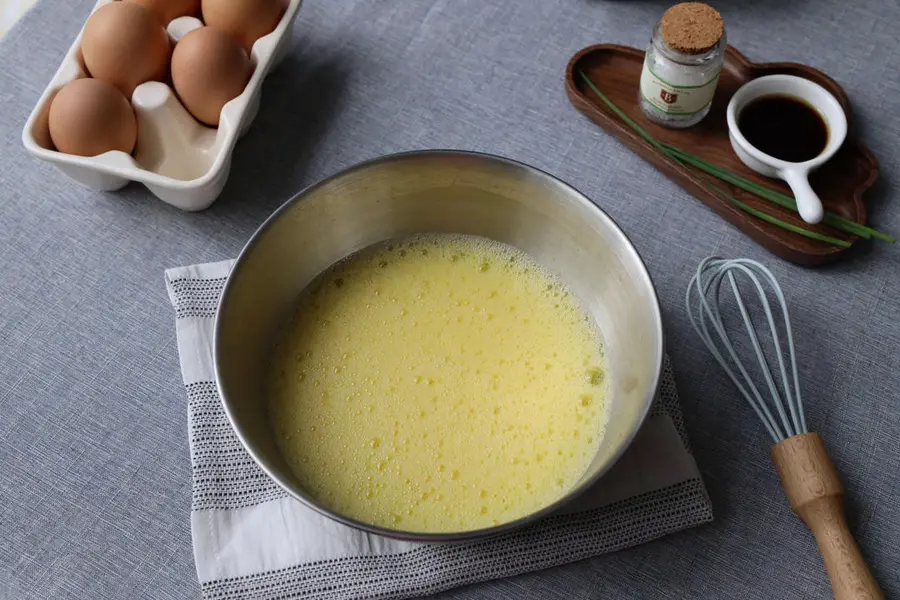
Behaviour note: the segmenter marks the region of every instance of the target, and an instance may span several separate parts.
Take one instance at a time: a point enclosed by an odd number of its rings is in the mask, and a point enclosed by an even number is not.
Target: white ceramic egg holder
[[[82,30],[67,53],[61,65],[30,115],[23,132],[23,142],[29,153],[54,164],[63,172],[83,185],[98,191],[118,190],[132,181],[141,182],[158,198],[183,210],[196,211],[207,208],[221,193],[230,171],[231,157],[237,139],[248,129],[258,112],[262,81],[283,57],[289,41],[293,24],[303,0],[291,0],[276,30],[254,42],[251,55],[254,72],[243,92],[223,107],[218,128],[210,128],[196,121],[184,107],[168,84],[160,82],[146,82],[135,88],[131,99],[138,123],[138,136],[133,156],[120,151],[111,151],[95,157],[82,157],[56,151],[49,135],[48,117],[50,104],[58,90],[71,81],[88,76],[81,54]],[[167,30],[173,43],[203,23],[194,17],[180,17],[169,24]],[[99,0],[93,10],[98,8],[115,0]]]

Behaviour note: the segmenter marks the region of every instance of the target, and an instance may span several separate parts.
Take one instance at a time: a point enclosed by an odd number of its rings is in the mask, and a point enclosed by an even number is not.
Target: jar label
[[[645,60],[643,67],[640,84],[640,91],[645,101],[664,114],[673,115],[688,115],[696,113],[704,109],[712,100],[719,77],[718,73],[710,82],[697,86],[686,86],[674,85],[661,78],[651,70]]]

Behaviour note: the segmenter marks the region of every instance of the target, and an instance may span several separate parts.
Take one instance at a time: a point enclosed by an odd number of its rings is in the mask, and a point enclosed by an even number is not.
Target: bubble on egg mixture
[[[277,444],[306,490],[319,501],[344,515],[381,526],[424,532],[472,530],[514,520],[556,501],[579,480],[596,451],[605,429],[607,385],[601,340],[589,317],[564,285],[527,255],[511,247],[478,237],[433,234],[382,243],[347,258],[318,277],[301,296],[295,316],[275,350],[267,402]]]

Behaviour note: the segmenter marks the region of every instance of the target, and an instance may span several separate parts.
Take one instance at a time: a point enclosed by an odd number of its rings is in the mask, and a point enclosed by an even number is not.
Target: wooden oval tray
[[[654,124],[645,117],[638,104],[638,88],[644,56],[644,51],[619,45],[601,44],[583,49],[572,57],[566,70],[566,90],[571,103],[580,111],[751,238],[777,256],[801,265],[819,265],[834,261],[849,250],[787,231],[743,212],[706,188],[694,172],[662,156],[614,113],[589,89],[578,71],[584,72],[598,88],[620,109],[658,140],[678,147],[746,178],[790,195],[790,190],[783,182],[762,176],[743,165],[733,151],[729,141],[725,115],[728,102],[739,87],[753,78],[778,73],[800,76],[816,82],[832,93],[843,106],[849,121],[851,116],[850,103],[844,90],[832,79],[816,69],[796,63],[753,64],[734,48],[727,47],[724,66],[710,112],[700,124],[688,129],[670,129]],[[866,223],[866,213],[862,195],[877,179],[878,163],[874,156],[853,138],[851,133],[836,155],[811,176],[811,184],[821,198],[825,209],[860,223]],[[796,213],[723,182],[716,181],[716,185],[743,202],[787,222],[854,243],[858,238],[824,225],[808,226]]]

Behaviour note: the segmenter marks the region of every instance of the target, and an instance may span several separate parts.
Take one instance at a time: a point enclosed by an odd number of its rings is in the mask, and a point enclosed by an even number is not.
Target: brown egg
[[[171,49],[167,33],[152,12],[137,3],[116,1],[101,7],[91,15],[84,28],[81,50],[87,69],[93,77],[110,82],[117,87],[129,98],[137,85],[147,81],[164,79],[167,73]]]
[[[287,0],[201,0],[203,19],[206,25],[220,29],[232,35],[244,48],[249,54],[255,41],[273,31],[277,26],[287,7]]]
[[[249,57],[231,36],[217,29],[207,26],[193,30],[178,42],[173,53],[171,71],[175,90],[182,102],[195,118],[208,125],[218,126],[222,106],[242,93],[252,73],[252,66]]]
[[[200,9],[200,0],[124,0],[141,5],[153,12],[158,18],[161,24],[165,27],[174,19],[183,16],[195,16],[199,15]]]
[[[136,142],[137,128],[135,115],[131,104],[119,90],[110,83],[98,79],[84,78],[69,83],[58,92],[51,103],[49,114],[49,130],[52,141],[58,151],[81,156],[96,156],[112,150],[119,150],[131,154]]]

